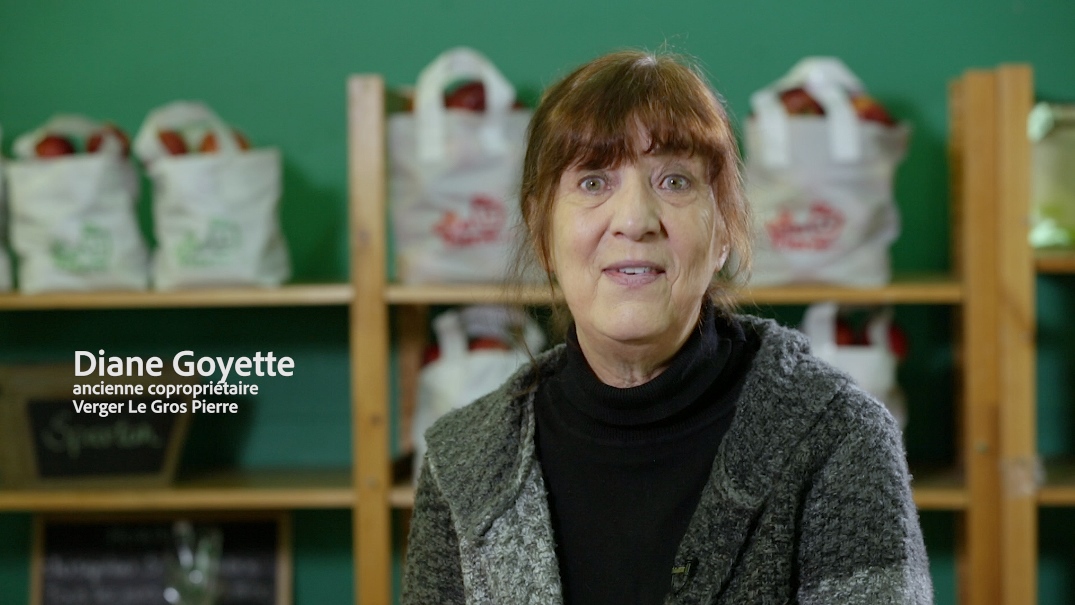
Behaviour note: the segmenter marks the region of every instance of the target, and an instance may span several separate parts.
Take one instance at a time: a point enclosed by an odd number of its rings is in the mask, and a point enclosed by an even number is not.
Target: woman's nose
[[[648,180],[636,177],[624,179],[623,184],[613,195],[610,201],[614,202],[611,206],[613,214],[610,224],[610,229],[613,235],[621,235],[634,240],[641,240],[661,230],[659,201],[656,194],[649,185]]]

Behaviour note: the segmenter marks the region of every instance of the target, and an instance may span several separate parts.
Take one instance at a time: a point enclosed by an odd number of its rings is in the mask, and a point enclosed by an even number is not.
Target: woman
[[[749,212],[742,193],[736,141],[722,104],[698,73],[674,57],[619,51],[583,66],[547,91],[531,122],[520,198],[530,248],[552,284],[560,286],[573,322],[565,344],[541,355],[495,392],[441,419],[430,431],[412,521],[403,602],[534,604],[727,603],[932,603],[932,590],[899,430],[883,407],[843,375],[810,356],[805,338],[768,320],[732,314],[726,293],[736,270],[749,265]]]

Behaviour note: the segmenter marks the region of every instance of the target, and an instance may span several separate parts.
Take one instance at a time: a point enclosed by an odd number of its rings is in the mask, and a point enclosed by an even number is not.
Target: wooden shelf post
[[[379,76],[352,76],[348,82],[348,177],[350,196],[350,268],[354,294],[350,314],[353,480],[356,497],[353,513],[353,527],[356,603],[363,605],[388,605],[391,600],[391,569],[390,512],[387,505],[390,480],[388,408],[389,389],[388,344],[388,311],[384,301],[387,253],[386,246],[385,125],[384,82]]]
[[[950,90],[950,165],[952,169],[953,200],[954,260],[966,293],[959,327],[962,357],[958,371],[961,376],[961,440],[960,451],[970,502],[960,529],[958,572],[959,601],[966,605],[998,604],[1001,592],[1001,575],[998,555],[1001,545],[998,529],[1000,518],[999,498],[1000,488],[998,465],[999,382],[996,290],[997,252],[995,242],[997,219],[995,182],[980,175],[992,174],[997,141],[995,130],[995,78],[989,71],[973,70],[954,83]]]
[[[1003,65],[996,70],[996,114],[997,150],[995,174],[998,197],[998,223],[997,227],[999,331],[1001,395],[1000,456],[1002,485],[1001,512],[1001,546],[999,554],[1003,580],[1003,602],[1007,604],[1037,603],[1037,553],[1038,519],[1037,502],[1039,463],[1036,452],[1035,263],[1033,251],[1028,242],[1030,215],[1031,150],[1026,127],[1033,100],[1033,73],[1028,65]]]

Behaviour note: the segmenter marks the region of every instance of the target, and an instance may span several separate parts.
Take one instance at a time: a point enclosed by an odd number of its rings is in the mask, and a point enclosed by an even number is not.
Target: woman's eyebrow
[[[705,168],[703,161],[696,157],[674,152],[667,152],[646,156],[663,164],[676,167],[681,169],[700,170]]]
[[[657,146],[645,151],[642,155],[646,157],[663,158],[673,158],[682,159],[688,161],[692,160],[697,157],[697,153],[692,153],[689,149],[663,146]]]

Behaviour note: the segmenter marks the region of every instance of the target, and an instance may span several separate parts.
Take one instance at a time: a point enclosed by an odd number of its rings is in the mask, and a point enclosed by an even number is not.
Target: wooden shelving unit
[[[185,477],[166,487],[77,490],[0,490],[0,511],[60,512],[161,510],[230,510],[342,508],[352,510],[356,602],[365,605],[391,604],[391,512],[412,509],[415,494],[408,485],[393,485],[389,447],[389,345],[392,331],[398,345],[402,408],[413,405],[413,386],[424,344],[426,312],[431,305],[505,302],[498,285],[414,286],[387,282],[385,111],[386,90],[379,75],[358,75],[347,82],[351,274],[349,283],[297,285],[271,289],[218,289],[172,292],[104,292],[38,295],[0,294],[0,310],[63,310],[313,306],[347,306],[350,314],[352,469],[345,470],[303,469],[225,472]],[[1027,83],[1015,76],[982,71],[965,74],[951,85],[954,266],[951,275],[900,275],[885,287],[864,289],[808,285],[747,290],[738,296],[742,306],[795,305],[827,300],[851,304],[947,305],[956,309],[958,318],[957,459],[951,468],[913,468],[915,502],[921,510],[953,511],[959,519],[959,588],[961,604],[1030,603],[1031,585],[1009,581],[1013,574],[1027,570],[1027,523],[1035,519],[1037,503],[1075,503],[1075,472],[1054,474],[1054,481],[1028,498],[1012,498],[1001,490],[1000,464],[1025,461],[1026,413],[1011,402],[1024,383],[1013,382],[1011,366],[1000,367],[1000,351],[1022,332],[1003,329],[1005,317],[1024,331],[1031,320],[1024,297],[1001,296],[1001,287],[1013,287],[1019,266],[1000,262],[1014,241],[1005,239],[999,206],[1020,190],[1019,173],[1000,184],[981,174],[998,175],[998,142],[1014,137],[997,110],[1005,106],[1008,118],[1022,110],[1017,101]],[[560,295],[536,286],[518,291],[514,302],[546,306]],[[1026,261],[1042,271],[1075,270],[1072,256]]]
[[[952,222],[955,265],[951,275],[898,276],[888,287],[864,289],[806,285],[744,291],[738,299],[743,306],[807,304],[825,299],[854,304],[946,305],[956,308],[958,320],[957,413],[957,459],[953,468],[914,469],[914,499],[921,510],[955,511],[958,519],[958,580],[961,603],[977,605],[1000,602],[1000,540],[996,530],[1001,517],[999,472],[999,336],[997,332],[997,257],[993,251],[997,234],[997,199],[991,182],[973,178],[984,165],[975,150],[992,142],[993,133],[970,127],[982,119],[994,120],[993,106],[978,102],[979,89],[987,84],[976,76],[954,82],[951,93],[953,123],[951,153],[955,164]],[[354,509],[356,600],[363,605],[386,605],[391,602],[391,512],[413,508],[414,494],[409,485],[393,485],[389,452],[389,341],[397,343],[402,417],[413,403],[413,385],[424,343],[428,307],[435,305],[505,302],[500,285],[416,286],[386,282],[385,87],[380,75],[354,75],[348,80],[349,165],[352,218],[352,282],[359,295],[352,306],[352,345],[355,388],[353,410],[356,505]],[[518,291],[514,302],[545,306],[559,296],[538,285]]]

